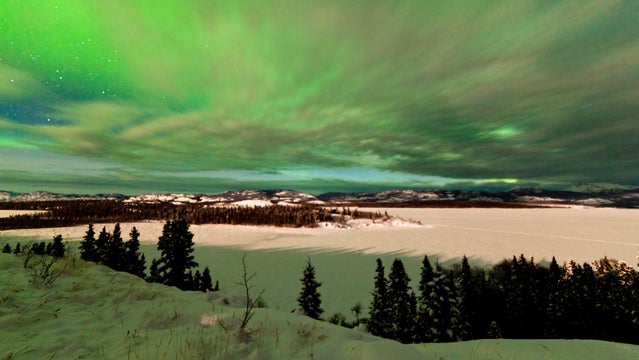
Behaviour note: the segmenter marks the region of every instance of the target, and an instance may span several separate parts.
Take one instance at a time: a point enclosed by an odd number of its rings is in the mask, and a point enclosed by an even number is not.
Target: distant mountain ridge
[[[464,190],[414,190],[404,189],[373,192],[361,192],[343,193],[329,192],[317,196],[293,190],[254,190],[230,191],[211,195],[207,194],[155,193],[130,196],[119,194],[100,194],[92,195],[70,194],[60,194],[43,191],[20,193],[0,191],[0,201],[9,202],[69,200],[118,200],[128,202],[162,203],[185,204],[189,203],[220,204],[234,204],[244,206],[289,205],[306,204],[345,206],[343,205],[412,205],[416,206],[438,204],[442,205],[460,203],[470,206],[477,204],[579,205],[633,208],[639,208],[639,188],[611,188],[585,185],[575,189],[593,189],[597,191],[548,190],[536,188],[515,188],[507,191],[499,192]]]

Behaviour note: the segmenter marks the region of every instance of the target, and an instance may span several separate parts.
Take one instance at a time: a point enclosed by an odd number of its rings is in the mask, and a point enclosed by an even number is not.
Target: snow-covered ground
[[[201,267],[210,266],[213,280],[219,280],[222,291],[212,296],[184,292],[142,282],[126,274],[115,274],[102,267],[82,265],[61,280],[58,287],[43,289],[28,284],[29,274],[21,270],[21,262],[8,254],[0,257],[0,327],[6,335],[0,343],[0,357],[24,359],[48,357],[55,353],[54,358],[185,358],[181,352],[191,354],[204,346],[212,357],[243,358],[349,358],[366,359],[407,358],[482,359],[505,358],[528,359],[602,358],[639,359],[639,347],[593,341],[515,340],[487,340],[450,344],[404,345],[372,337],[359,331],[340,328],[293,314],[303,267],[309,255],[315,267],[326,318],[340,311],[351,321],[350,307],[359,300],[367,310],[370,303],[376,257],[381,257],[388,268],[394,257],[402,257],[415,289],[422,255],[427,254],[444,262],[455,260],[465,254],[476,264],[491,263],[522,253],[539,261],[556,256],[561,261],[572,259],[589,262],[604,256],[620,259],[634,265],[639,241],[639,212],[635,210],[605,209],[371,209],[422,222],[423,226],[359,226],[348,228],[288,228],[212,225],[191,225],[196,245],[195,256]],[[268,309],[258,311],[250,326],[260,329],[250,341],[244,342],[217,326],[203,326],[202,320],[221,318],[230,324],[239,314],[241,288],[236,283],[241,277],[241,259],[246,253],[249,270],[256,272],[255,290],[266,289],[264,296]],[[61,233],[66,240],[78,240],[85,234],[86,225],[66,228],[0,231],[0,244],[47,239]],[[163,222],[121,224],[124,238],[134,225],[140,232],[147,261],[158,255],[155,247]],[[14,350],[15,357],[5,355]],[[97,232],[104,225],[96,224]],[[231,303],[225,306],[224,297]]]
[[[258,359],[533,359],[635,359],[639,356],[639,346],[598,341],[576,340],[480,340],[456,343],[403,345],[395,341],[377,338],[366,333],[361,329],[347,329],[291,313],[269,309],[257,309],[247,328],[248,334],[239,330],[239,320],[243,314],[243,299],[235,289],[224,289],[216,293],[185,292],[158,284],[150,284],[129,274],[115,272],[105,267],[78,261],[58,264],[65,274],[52,285],[45,287],[37,280],[32,283],[31,271],[23,268],[23,259],[10,254],[0,254],[0,275],[3,285],[0,289],[0,327],[1,331],[0,356],[4,359]]]

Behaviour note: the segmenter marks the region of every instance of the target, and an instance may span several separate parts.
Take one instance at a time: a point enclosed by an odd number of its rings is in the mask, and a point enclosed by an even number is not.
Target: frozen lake
[[[336,251],[343,250],[361,252],[367,254],[403,254],[407,256],[438,255],[442,261],[467,256],[475,261],[492,263],[521,254],[540,260],[550,260],[554,255],[559,262],[573,259],[578,262],[589,262],[604,256],[623,260],[632,265],[636,265],[639,246],[639,210],[624,209],[562,208],[535,209],[364,209],[370,211],[387,211],[393,215],[420,221],[424,225],[419,227],[368,227],[353,229],[306,229],[220,225],[191,225],[196,245],[228,246],[250,250],[265,249],[312,249],[316,251]],[[49,239],[58,233],[68,240],[80,239],[86,230],[86,225],[68,228],[13,230],[0,232],[0,240],[22,238],[26,240]],[[134,224],[141,233],[141,241],[155,243],[161,232],[163,222],[121,224],[124,238]],[[97,233],[104,224],[96,224]],[[107,224],[107,229],[111,229],[113,225]]]
[[[465,254],[475,266],[490,263],[522,254],[529,258],[534,255],[535,261],[550,260],[554,255],[560,263],[573,259],[580,263],[592,261],[605,256],[626,261],[634,267],[637,263],[636,255],[639,248],[639,210],[615,209],[378,209],[403,217],[421,221],[421,227],[370,227],[351,229],[304,229],[219,225],[191,225],[197,249],[194,254],[201,268],[210,265],[213,279],[219,280],[223,289],[234,288],[241,275],[241,257],[246,254],[249,271],[256,271],[256,287],[268,289],[264,297],[269,307],[287,311],[294,308],[303,267],[309,255],[316,268],[318,280],[324,283],[321,289],[324,308],[330,313],[339,311],[348,315],[351,305],[360,300],[367,308],[372,290],[376,257],[381,257],[388,270],[394,257],[401,257],[412,280],[413,289],[417,288],[420,264],[424,254],[428,254],[432,262],[439,261],[445,264],[458,260]],[[86,231],[86,226],[75,227],[1,231],[0,243],[21,241],[50,240],[57,234],[62,234],[66,240],[80,240]],[[162,221],[122,224],[123,236],[126,240],[131,227],[135,225],[139,230],[148,262],[158,255],[155,247],[163,225]],[[97,233],[104,224],[96,224]],[[107,229],[111,231],[114,224],[107,224]]]

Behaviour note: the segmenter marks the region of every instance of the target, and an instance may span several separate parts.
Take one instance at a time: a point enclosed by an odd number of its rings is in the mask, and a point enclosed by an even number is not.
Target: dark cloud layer
[[[476,188],[495,181],[506,186],[540,184],[561,187],[580,182],[606,182],[638,184],[639,161],[639,39],[639,3],[631,1],[458,1],[442,2],[274,1],[267,4],[255,1],[217,2],[192,0],[154,2],[8,1],[0,5],[0,31],[6,36],[0,44],[0,155],[23,160],[5,165],[4,183],[37,188],[38,176],[49,171],[28,161],[36,154],[86,163],[84,172],[62,160],[53,162],[60,167],[48,180],[99,191],[109,188],[183,191],[245,187],[298,187],[317,190],[386,188],[391,187],[441,187],[454,183]],[[186,177],[185,172],[228,171],[226,176]],[[288,177],[244,176],[286,170]],[[153,173],[166,173],[172,176],[153,178]]]

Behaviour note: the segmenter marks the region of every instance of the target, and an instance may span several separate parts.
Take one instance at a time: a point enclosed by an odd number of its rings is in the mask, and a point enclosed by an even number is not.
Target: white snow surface
[[[273,202],[266,200],[257,200],[251,199],[253,200],[245,200],[237,201],[230,204],[233,205],[243,207],[264,207],[273,206]]]
[[[475,264],[493,263],[522,253],[539,261],[555,255],[560,262],[570,259],[590,262],[606,255],[635,265],[639,234],[639,212],[635,210],[609,209],[369,209],[420,221],[424,226],[365,226],[346,228],[283,228],[221,225],[193,225],[196,261],[203,267],[210,266],[213,280],[219,280],[222,291],[215,293],[184,292],[156,284],[148,284],[128,274],[114,272],[104,267],[77,261],[52,287],[30,284],[31,272],[22,268],[23,259],[10,254],[0,254],[0,327],[3,338],[0,342],[0,357],[14,359],[51,358],[152,359],[156,358],[341,359],[411,359],[415,358],[472,359],[573,359],[596,358],[639,359],[639,346],[583,340],[483,340],[446,344],[405,345],[371,336],[359,329],[351,330],[293,314],[302,269],[309,256],[315,266],[326,317],[341,311],[351,320],[350,307],[359,300],[366,310],[370,304],[376,258],[381,257],[387,267],[396,256],[402,258],[416,290],[421,259],[425,253],[442,262],[468,255]],[[236,284],[241,276],[241,259],[245,254],[249,272],[255,272],[255,291],[266,289],[264,296],[268,309],[258,309],[248,327],[256,332],[247,337],[238,333],[237,322],[243,303],[242,288]],[[0,231],[0,244],[49,239],[61,233],[66,240],[80,240],[87,226],[78,227]],[[134,225],[140,231],[147,262],[158,255],[155,248],[163,222],[122,223],[123,238]],[[110,232],[114,224],[96,224],[96,232],[105,225]]]

